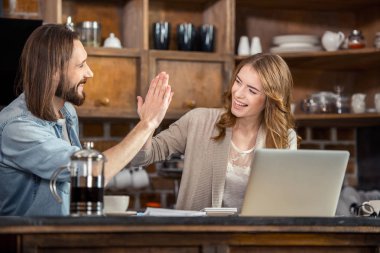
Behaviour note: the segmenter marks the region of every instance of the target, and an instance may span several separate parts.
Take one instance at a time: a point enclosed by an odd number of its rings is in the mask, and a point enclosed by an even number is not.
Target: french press
[[[62,199],[57,192],[56,183],[58,175],[63,171],[69,169],[71,177],[70,196],[70,215],[76,216],[97,215],[103,215],[104,180],[104,167],[106,160],[103,154],[93,149],[93,142],[87,142],[84,144],[85,148],[74,153],[71,157],[71,161],[68,166],[57,169],[52,176],[50,182],[50,189],[57,202],[62,203]]]

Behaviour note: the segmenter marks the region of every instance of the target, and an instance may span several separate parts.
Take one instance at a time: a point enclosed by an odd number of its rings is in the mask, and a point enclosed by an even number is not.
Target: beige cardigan
[[[153,138],[151,148],[139,152],[132,162],[134,164],[147,165],[157,161],[165,160],[168,156],[174,153],[179,153],[184,154],[184,167],[176,207],[177,209],[192,210],[200,210],[206,207],[221,207],[222,203],[226,173],[228,154],[230,146],[231,136],[231,128],[226,129],[226,137],[221,141],[215,141],[210,138],[216,136],[218,132],[215,127],[217,121],[223,111],[222,109],[212,109],[198,108],[189,112],[171,125],[168,129],[161,132]],[[264,130],[260,128],[256,142],[256,148],[265,148],[265,134]],[[289,136],[291,143],[290,148],[296,149],[296,133],[291,129]]]

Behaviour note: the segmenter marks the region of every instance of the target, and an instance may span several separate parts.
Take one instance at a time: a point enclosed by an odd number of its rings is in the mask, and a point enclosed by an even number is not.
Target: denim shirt
[[[74,108],[71,104],[66,103],[60,111],[66,120],[67,129],[71,145],[63,139],[63,135],[62,126],[54,122],[43,120],[33,115],[27,108],[25,100],[25,95],[22,94],[0,112],[0,215],[33,216],[46,216],[69,215],[69,197],[70,175],[67,169],[59,175],[57,182],[57,189],[63,200],[63,204],[59,204],[54,198],[49,187],[49,182],[54,171],[60,167],[69,165],[70,157],[73,153],[81,148],[80,140],[78,135],[79,131],[78,118]]]

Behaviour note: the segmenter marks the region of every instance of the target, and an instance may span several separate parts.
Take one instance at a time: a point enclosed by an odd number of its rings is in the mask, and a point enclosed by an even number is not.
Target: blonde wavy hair
[[[263,53],[254,55],[243,60],[237,67],[234,72],[227,91],[225,95],[225,102],[224,107],[226,111],[215,125],[219,132],[213,139],[219,141],[225,137],[226,129],[235,125],[236,121],[236,117],[231,113],[232,98],[232,94],[231,90],[238,74],[242,67],[247,65],[256,71],[262,84],[263,92],[266,96],[265,106],[261,116],[263,126],[266,132],[266,148],[284,149],[289,147],[288,130],[295,128],[294,118],[291,112],[291,106],[293,82],[291,73],[285,61],[278,55],[267,53]],[[300,140],[298,136],[297,140],[298,144]]]

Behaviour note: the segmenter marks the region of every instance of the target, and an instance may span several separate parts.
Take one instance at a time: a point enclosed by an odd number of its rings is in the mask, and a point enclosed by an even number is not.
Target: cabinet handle
[[[103,97],[103,98],[95,100],[95,106],[109,106],[110,102],[110,99],[106,97]]]
[[[196,106],[196,101],[194,100],[186,100],[184,103],[185,107],[190,109],[194,109]]]

